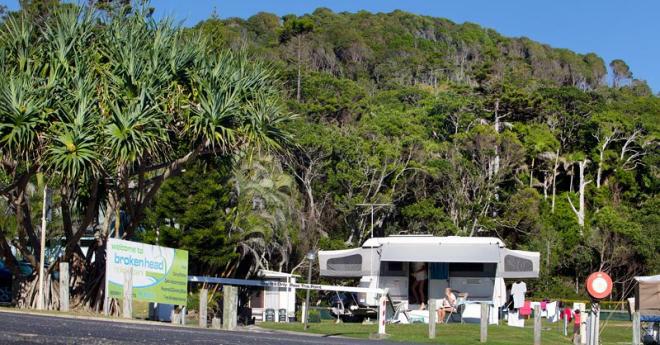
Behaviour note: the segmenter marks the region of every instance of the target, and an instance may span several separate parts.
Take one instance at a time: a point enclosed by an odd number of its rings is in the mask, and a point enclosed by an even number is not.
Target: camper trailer
[[[393,301],[407,303],[411,309],[429,299],[439,299],[444,297],[444,292],[447,287],[467,295],[470,300],[481,301],[493,301],[495,305],[503,305],[507,297],[504,279],[517,280],[528,278],[537,278],[539,273],[539,252],[533,252],[507,249],[502,241],[496,238],[472,237],[437,237],[428,234],[369,238],[360,248],[319,252],[320,275],[324,277],[347,278],[360,278],[359,287],[387,288]],[[377,296],[373,294],[361,294],[356,297],[360,305],[367,306],[377,306]],[[423,297],[419,297],[421,288]],[[417,279],[420,283],[414,284]]]

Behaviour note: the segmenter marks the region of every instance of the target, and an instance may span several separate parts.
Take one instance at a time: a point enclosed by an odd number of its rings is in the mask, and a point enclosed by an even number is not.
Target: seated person
[[[438,319],[439,323],[443,323],[447,312],[456,312],[457,299],[456,297],[450,288],[445,288],[445,298],[441,300],[441,304],[437,311]]]

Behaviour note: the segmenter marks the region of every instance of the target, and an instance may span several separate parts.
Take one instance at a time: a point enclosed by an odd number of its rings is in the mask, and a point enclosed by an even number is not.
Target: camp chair
[[[457,321],[453,319],[451,319],[453,315],[461,316],[462,312],[462,308],[464,307],[466,301],[467,301],[468,294],[469,293],[466,292],[462,293],[457,293],[457,301],[455,306],[450,310],[449,314],[444,322],[447,323],[451,320],[455,322],[459,322],[459,320],[462,324],[462,318]]]
[[[405,319],[404,323],[410,323],[411,319],[407,312],[406,307],[407,307],[405,303],[399,302],[398,304],[394,304],[394,302],[390,299],[388,294],[388,298],[390,302],[390,303],[394,310],[393,311],[391,319],[387,320],[391,323],[400,323],[400,315],[403,315]]]

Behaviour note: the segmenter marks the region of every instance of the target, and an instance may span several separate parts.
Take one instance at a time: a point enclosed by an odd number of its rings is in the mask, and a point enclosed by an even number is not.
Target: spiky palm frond
[[[272,98],[257,97],[257,99],[247,102],[244,111],[248,114],[246,123],[241,127],[241,133],[245,138],[247,143],[258,149],[262,148],[280,150],[285,147],[292,144],[292,134],[285,130],[285,124],[295,119],[295,115],[284,111],[278,101]]]
[[[101,159],[99,149],[99,118],[95,95],[96,84],[91,71],[80,61],[77,65],[76,74],[70,84],[70,91],[65,94],[63,99],[58,102],[57,107],[58,122],[53,125],[48,137],[49,141],[46,150],[45,161],[48,169],[54,174],[59,174],[66,182],[73,183],[81,178],[85,179],[99,173],[101,169]]]
[[[97,139],[93,130],[83,127],[90,124],[83,122],[83,126],[79,126],[76,124],[61,124],[55,129],[51,135],[49,146],[46,151],[46,158],[49,168],[54,172],[63,176],[66,181],[74,181],[78,179],[98,173],[100,166],[100,160],[99,153],[97,149]]]
[[[123,165],[137,162],[141,162],[150,157],[159,157],[167,150],[168,140],[164,126],[161,112],[154,106],[146,105],[144,94],[139,101],[129,105],[121,106],[115,102],[112,109],[112,115],[104,128],[105,146],[108,154],[120,164]]]
[[[31,64],[34,60],[35,55],[39,46],[35,41],[34,34],[35,28],[34,23],[23,15],[19,16],[11,16],[4,22],[0,31],[0,43],[8,52],[5,56],[9,58],[4,63],[11,64],[13,69],[20,71],[27,71],[31,69]]]
[[[44,112],[46,100],[34,87],[31,81],[26,78],[14,78],[0,82],[0,142],[3,153],[10,157],[28,159],[36,154],[36,148],[39,144],[41,128],[46,125],[46,116]]]

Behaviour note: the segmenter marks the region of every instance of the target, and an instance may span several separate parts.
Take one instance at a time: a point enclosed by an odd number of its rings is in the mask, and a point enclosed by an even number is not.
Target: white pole
[[[42,310],[44,309],[44,276],[45,244],[46,221],[47,201],[47,184],[44,184],[43,196],[42,219],[41,231],[40,246],[39,276],[38,277],[38,292],[37,309]]]
[[[384,294],[381,294],[379,300],[378,321],[378,335],[381,336],[385,336],[386,334],[385,323],[386,325],[386,293],[382,293]]]
[[[373,273],[373,266],[374,262],[373,253],[373,244],[370,250],[370,286],[368,287],[378,287],[378,284],[374,285],[372,283],[375,279]],[[371,208],[371,227],[370,231],[371,237],[373,240],[373,235],[374,215],[374,206],[372,203]]]
[[[374,206],[372,203],[371,208],[371,231],[370,229],[371,238],[373,238],[373,234],[374,218]]]

